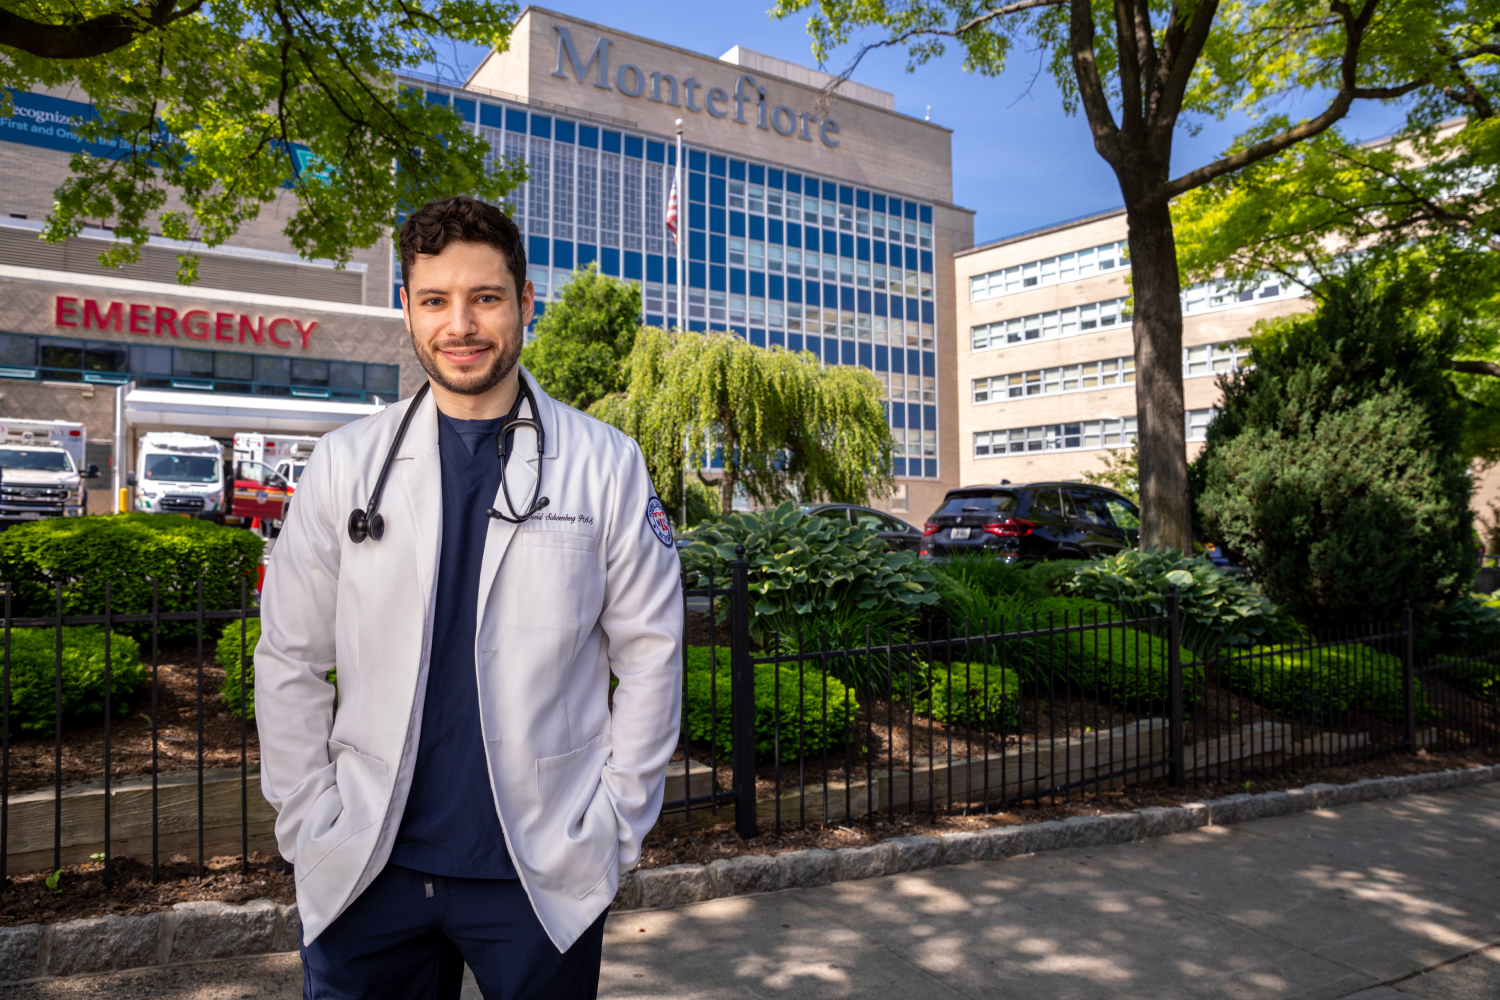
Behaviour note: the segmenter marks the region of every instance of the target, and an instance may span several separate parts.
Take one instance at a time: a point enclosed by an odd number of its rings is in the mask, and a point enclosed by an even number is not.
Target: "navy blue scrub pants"
[[[302,946],[305,1000],[459,1000],[465,962],[471,968],[486,1000],[593,1000],[597,996],[605,913],[564,953],[559,953],[541,926],[519,879],[473,879],[436,876],[389,864],[364,892],[310,945]]]

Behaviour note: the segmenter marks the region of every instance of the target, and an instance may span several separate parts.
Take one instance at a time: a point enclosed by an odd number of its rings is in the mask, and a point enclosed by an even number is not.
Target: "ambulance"
[[[229,509],[225,494],[222,444],[208,436],[182,432],[151,432],[142,436],[138,441],[136,468],[127,474],[127,484],[136,488],[135,509],[140,512],[182,514],[221,522]]]
[[[0,419],[0,526],[58,516],[82,516],[86,507],[87,491],[83,480],[96,478],[100,475],[97,466],[84,466],[86,430],[82,423],[16,419]]]

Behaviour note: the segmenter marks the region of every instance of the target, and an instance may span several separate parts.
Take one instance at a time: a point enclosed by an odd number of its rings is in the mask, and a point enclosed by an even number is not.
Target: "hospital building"
[[[511,211],[523,230],[541,313],[580,265],[640,283],[646,323],[732,332],[758,346],[811,351],[828,364],[859,365],[874,372],[884,388],[895,443],[896,494],[880,504],[921,518],[960,477],[961,449],[957,423],[954,253],[972,244],[972,213],[952,204],[951,133],[941,125],[895,112],[893,95],[850,81],[829,92],[826,74],[738,47],[718,57],[696,53],[531,6],[520,13],[508,50],[490,54],[461,86],[403,81],[453,109],[490,144],[494,160],[523,159],[530,178],[511,198]],[[0,121],[0,166],[11,180],[0,197],[0,416],[87,422],[91,461],[128,465],[133,442],[147,430],[177,429],[226,436],[238,431],[321,433],[413,392],[423,379],[396,309],[401,278],[388,239],[356,255],[348,267],[299,259],[282,232],[292,199],[271,204],[226,245],[208,250],[153,237],[139,264],[108,271],[96,259],[114,236],[93,228],[59,246],[36,238],[73,153],[86,148],[69,123],[93,114],[84,94],[57,91],[17,95],[14,115]],[[683,119],[681,304],[676,247],[665,228],[666,205],[677,169],[677,119]],[[188,289],[174,282],[177,252],[201,252],[200,279]],[[96,487],[89,509],[110,510],[111,491]]]

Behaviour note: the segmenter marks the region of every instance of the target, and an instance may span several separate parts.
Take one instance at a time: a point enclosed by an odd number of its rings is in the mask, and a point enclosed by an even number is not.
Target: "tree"
[[[1460,86],[1462,74],[1451,67],[1442,43],[1456,28],[1497,23],[1490,9],[1442,7],[1423,0],[1331,0],[1326,10],[1303,0],[1253,0],[1228,6],[1216,0],[1115,0],[1110,6],[1086,0],[1019,0],[990,7],[967,0],[912,0],[898,5],[879,0],[816,0],[817,12],[808,22],[819,62],[859,30],[876,29],[886,37],[862,47],[844,77],[875,47],[904,47],[910,69],[943,54],[950,39],[963,47],[966,69],[992,76],[1002,71],[1012,47],[1027,35],[1046,53],[1069,114],[1083,109],[1097,151],[1114,171],[1125,204],[1132,269],[1139,458],[1142,501],[1141,545],[1188,549],[1191,539],[1181,368],[1182,315],[1171,201],[1213,180],[1234,173],[1321,134],[1345,115],[1356,100],[1394,99],[1428,86]],[[1233,112],[1264,116],[1225,156],[1173,177],[1170,164],[1177,127]],[[1271,111],[1288,96],[1311,91],[1327,96],[1321,113],[1295,124]],[[813,6],[815,0],[778,0],[772,16],[785,18]]]
[[[1468,81],[1463,89],[1435,89],[1413,104],[1402,129],[1389,140],[1357,145],[1334,129],[1309,142],[1189,193],[1174,204],[1181,269],[1191,280],[1218,277],[1230,286],[1257,283],[1267,272],[1305,283],[1315,298],[1323,298],[1322,282],[1354,265],[1405,285],[1404,306],[1422,332],[1452,325],[1458,337],[1431,341],[1449,351],[1443,358],[1454,391],[1469,401],[1463,453],[1485,462],[1500,461],[1500,254],[1500,126],[1489,93],[1497,87],[1493,48],[1476,42],[1455,58]],[[1469,116],[1455,123],[1453,114]]]
[[[518,165],[486,170],[487,143],[452,110],[399,87],[394,74],[437,59],[440,42],[459,41],[504,47],[518,6],[508,0],[361,0],[106,0],[81,7],[63,0],[23,0],[0,11],[0,86],[23,91],[44,87],[80,89],[93,106],[74,131],[95,152],[74,154],[71,175],[59,189],[42,238],[56,242],[77,234],[87,221],[108,225],[122,242],[100,255],[106,267],[135,262],[154,229],[171,238],[220,245],[287,187],[298,202],[285,233],[302,256],[346,262],[354,249],[371,245],[388,232],[397,214],[439,196],[463,191],[497,203],[525,176]],[[181,255],[178,279],[188,284],[196,278],[196,256]],[[4,92],[0,109],[11,114],[14,98]]]
[[[571,280],[563,287],[561,300],[549,303],[543,316],[537,321],[535,338],[523,348],[521,361],[550,395],[584,411],[600,398],[626,389],[622,363],[631,351],[640,322],[640,285],[599,274],[596,264],[592,263],[575,272]]]
[[[625,361],[626,392],[600,400],[589,412],[626,431],[639,442],[658,489],[692,462],[701,481],[711,481],[702,471],[710,454],[721,456],[723,472],[717,476],[721,513],[731,514],[736,486],[742,486],[757,505],[771,506],[788,499],[861,503],[891,487],[892,441],[883,407],[881,387],[869,370],[846,366],[823,367],[811,353],[754,347],[730,333],[674,333],[650,327],[640,329],[631,354]]]
[[[1254,340],[1250,367],[1223,378],[1224,402],[1193,469],[1200,520],[1207,535],[1241,560],[1267,595],[1307,623],[1322,626],[1396,620],[1408,599],[1422,619],[1466,592],[1474,574],[1470,479],[1461,446],[1466,403],[1453,395],[1431,336],[1415,329],[1401,282],[1382,282],[1360,271],[1330,282],[1316,314],[1280,321]]]

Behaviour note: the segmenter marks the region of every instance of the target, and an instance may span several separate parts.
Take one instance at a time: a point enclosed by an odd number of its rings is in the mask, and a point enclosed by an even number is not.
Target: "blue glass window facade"
[[[529,272],[542,311],[570,279],[573,268],[595,260],[603,273],[642,282],[642,316],[648,324],[732,332],[753,344],[811,351],[826,364],[858,365],[872,371],[885,389],[894,440],[897,477],[938,478],[932,205],[706,149],[686,148],[681,206],[687,292],[681,310],[677,301],[675,247],[663,223],[677,165],[674,143],[477,98],[478,131],[490,142],[492,167],[514,158],[527,161],[530,180],[511,196],[509,211],[528,236]]]

